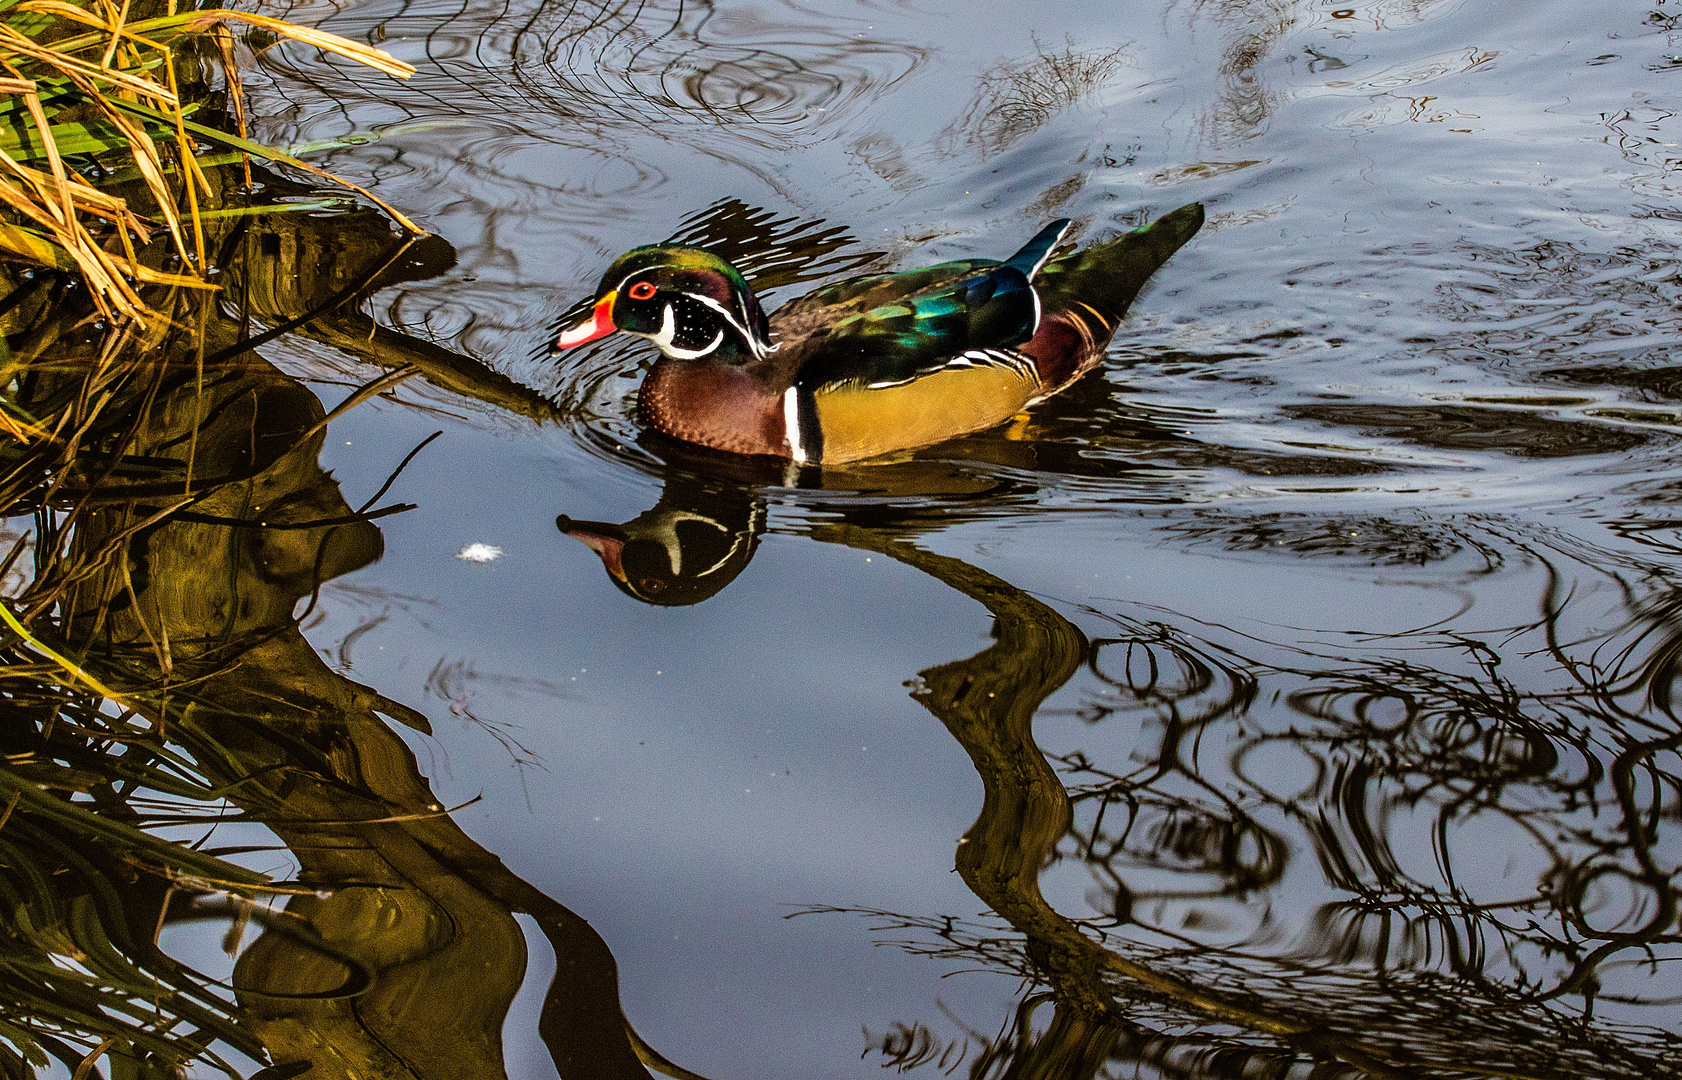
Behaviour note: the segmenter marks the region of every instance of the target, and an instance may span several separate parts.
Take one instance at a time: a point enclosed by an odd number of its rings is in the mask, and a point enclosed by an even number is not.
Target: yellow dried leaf
[[[326,51],[338,54],[399,78],[407,78],[417,72],[414,66],[399,60],[382,50],[323,31],[287,22],[277,18],[231,10],[209,10],[196,13],[186,21],[184,29],[199,31],[230,21],[241,22],[266,29],[274,33]]]
[[[7,223],[0,222],[0,246],[39,264],[73,271],[77,266],[67,252],[39,235]]]

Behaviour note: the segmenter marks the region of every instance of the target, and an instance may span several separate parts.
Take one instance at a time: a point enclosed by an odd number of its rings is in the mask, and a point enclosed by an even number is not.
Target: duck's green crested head
[[[772,349],[766,317],[747,282],[731,264],[704,249],[663,245],[638,246],[615,260],[601,279],[591,316],[561,331],[556,347],[569,348],[620,330],[649,338],[671,359],[691,361],[716,360],[737,364],[764,358]]]

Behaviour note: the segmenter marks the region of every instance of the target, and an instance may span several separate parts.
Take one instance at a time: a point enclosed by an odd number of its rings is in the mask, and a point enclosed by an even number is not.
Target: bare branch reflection
[[[1644,1077],[1682,1065],[1682,1038],[1644,1021],[1682,996],[1672,965],[1682,954],[1670,832],[1682,811],[1682,731],[1671,705],[1682,662],[1682,582],[1653,566],[1499,518],[1354,520],[1199,512],[1165,515],[1163,535],[1263,557],[1371,561],[1418,569],[1435,588],[1512,576],[1537,598],[1536,617],[1511,626],[1473,627],[1466,611],[1417,629],[1366,634],[1271,627],[1245,632],[1144,605],[1087,605],[1067,613],[965,562],[917,548],[917,513],[813,492],[809,537],[894,557],[979,601],[995,616],[994,645],[977,656],[921,671],[913,692],[968,752],[986,788],[981,812],[956,852],[956,868],[989,911],[986,918],[868,910],[878,940],[944,963],[1011,973],[1025,982],[1019,1006],[995,1033],[959,1020],[955,1037],[908,1018],[869,1038],[882,1063],[901,1069],[968,1067],[971,1077],[1099,1077],[1130,1066],[1161,1075],[1236,1077],[1333,1066],[1376,1077]],[[691,491],[676,473],[651,520],[710,513],[720,534],[763,529],[763,489]],[[1084,911],[1048,902],[1041,880],[1076,873],[1090,882]],[[1049,723],[1068,746],[1046,754],[1034,730]]]

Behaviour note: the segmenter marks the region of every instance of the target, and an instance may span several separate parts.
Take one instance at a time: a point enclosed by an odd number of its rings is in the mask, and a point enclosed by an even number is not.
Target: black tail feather
[[[1090,326],[1094,314],[1108,325],[1091,327],[1106,342],[1149,277],[1198,231],[1206,218],[1201,203],[1192,203],[1173,211],[1128,234],[1047,263],[1034,282],[1045,311],[1068,310],[1079,312]]]

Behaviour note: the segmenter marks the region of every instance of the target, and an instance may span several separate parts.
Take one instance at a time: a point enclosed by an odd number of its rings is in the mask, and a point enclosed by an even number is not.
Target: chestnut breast
[[[676,362],[663,358],[656,362],[643,382],[639,395],[639,411],[646,422],[674,437],[733,453],[789,457],[791,452],[786,433],[782,400],[739,366]]]

